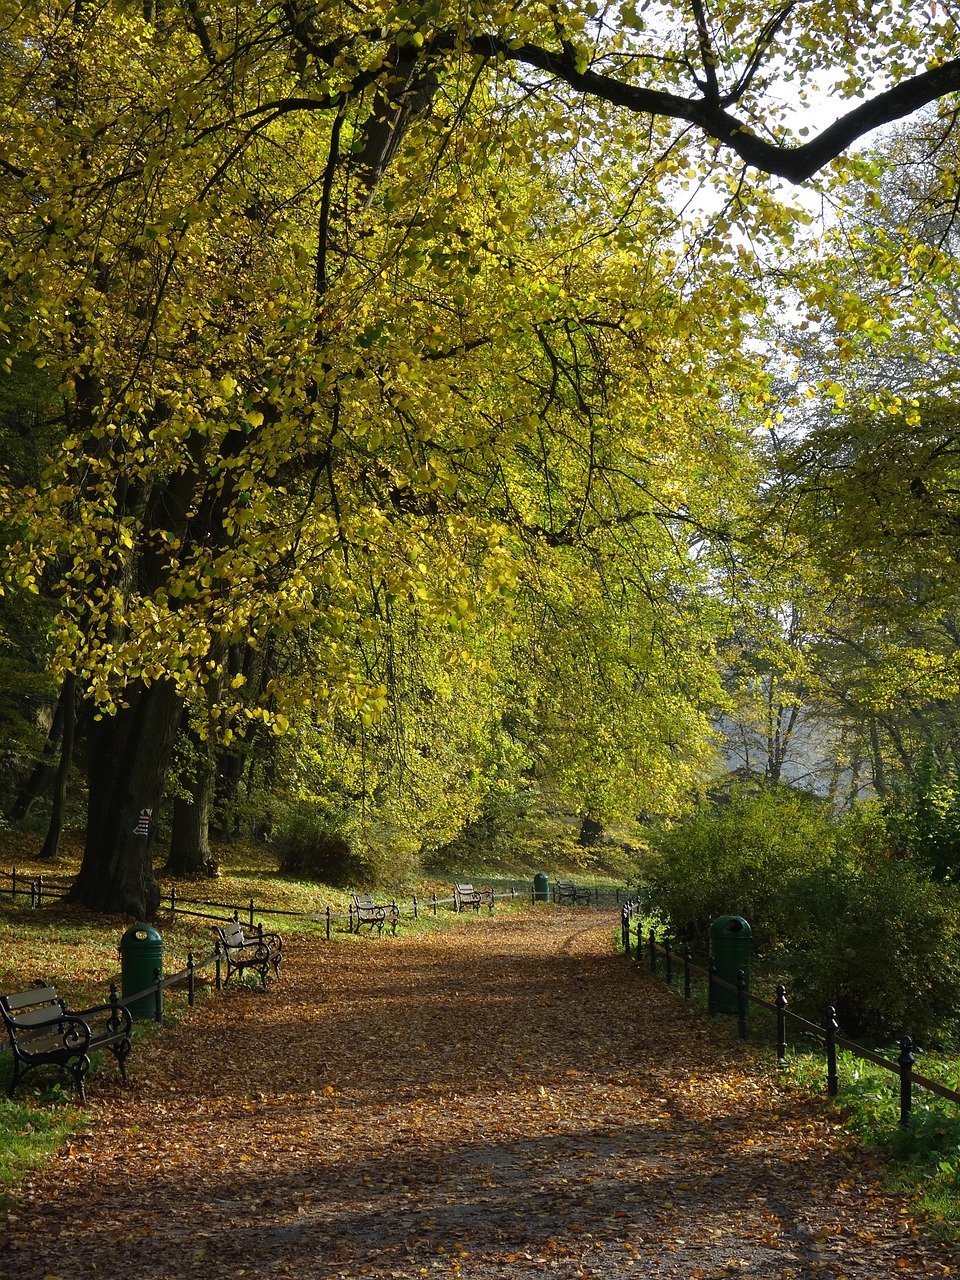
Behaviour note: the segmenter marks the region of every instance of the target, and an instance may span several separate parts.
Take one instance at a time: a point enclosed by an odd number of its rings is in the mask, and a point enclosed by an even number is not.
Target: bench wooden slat
[[[589,905],[591,898],[591,892],[589,888],[579,886],[572,882],[562,881],[557,881],[555,887],[556,903],[567,901],[577,904]]]
[[[119,1001],[113,987],[111,1002],[84,1010],[68,1011],[52,986],[41,984],[29,991],[0,996],[0,1014],[7,1030],[13,1057],[13,1074],[8,1093],[12,1098],[19,1082],[28,1069],[45,1065],[55,1065],[71,1071],[82,1102],[86,1101],[84,1080],[90,1065],[90,1051],[107,1048],[117,1060],[122,1078],[126,1079],[125,1060],[131,1049],[132,1018],[129,1012]]]
[[[486,894],[492,897],[490,889],[483,891],[475,889],[471,883],[461,883],[455,882],[454,889],[455,909],[459,913],[466,907],[471,907],[478,912]]]
[[[247,968],[259,974],[261,988],[265,990],[271,969],[275,979],[279,979],[279,967],[283,958],[282,954],[283,940],[280,934],[264,932],[260,925],[250,937],[245,936],[238,921],[234,920],[231,925],[215,927],[227,965],[226,982],[235,974],[241,976]]]
[[[391,931],[395,935],[400,913],[396,903],[386,904],[377,904],[370,894],[351,894],[353,902],[352,913],[356,918],[358,934],[360,927],[364,924],[369,925],[371,933],[376,927],[378,936],[382,935],[383,928],[389,916],[391,927]]]

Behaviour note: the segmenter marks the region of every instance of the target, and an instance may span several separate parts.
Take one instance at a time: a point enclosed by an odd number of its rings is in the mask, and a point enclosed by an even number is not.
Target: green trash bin
[[[533,880],[534,898],[534,902],[549,902],[550,896],[549,880],[547,875],[542,872],[537,872]]]
[[[121,939],[119,949],[121,964],[121,999],[135,1019],[155,1019],[157,1005],[156,996],[152,993],[130,1003],[126,1000],[128,994],[132,996],[154,986],[156,979],[155,974],[158,969],[162,973],[162,936],[149,924],[139,923],[126,930]]]
[[[714,962],[716,976],[736,987],[739,972],[743,970],[749,990],[752,943],[752,928],[746,920],[736,915],[725,915],[716,920],[710,927],[711,955]],[[709,1013],[738,1013],[738,1002],[737,991],[711,984]]]

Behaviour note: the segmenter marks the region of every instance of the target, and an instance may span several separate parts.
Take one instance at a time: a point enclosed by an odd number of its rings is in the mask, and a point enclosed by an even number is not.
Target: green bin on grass
[[[716,920],[710,927],[710,948],[715,967],[715,976],[736,987],[739,972],[743,971],[749,989],[752,942],[752,929],[748,922],[738,915],[725,915]],[[711,983],[709,1010],[710,1014],[739,1012],[737,991]]]
[[[534,877],[533,885],[535,902],[549,902],[550,898],[550,889],[548,876],[543,872],[538,872]]]
[[[156,998],[153,992],[130,1003],[126,1000],[127,995],[135,995],[153,986],[156,981],[156,970],[162,971],[162,939],[158,931],[148,924],[138,923],[129,928],[122,936],[119,948],[121,963],[121,999],[135,1019],[153,1019],[156,1015]]]

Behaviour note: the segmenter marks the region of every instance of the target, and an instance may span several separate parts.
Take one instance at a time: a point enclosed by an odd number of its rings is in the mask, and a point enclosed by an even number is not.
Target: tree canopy
[[[195,811],[225,760],[289,734],[313,741],[315,770],[303,784],[388,800],[405,777],[426,819],[421,838],[441,838],[477,812],[505,753],[551,782],[584,817],[675,800],[704,756],[709,712],[723,701],[715,650],[726,624],[717,589],[757,473],[749,435],[769,412],[770,394],[759,341],[766,302],[758,247],[790,245],[796,218],[763,189],[762,174],[805,180],[866,132],[953,93],[959,72],[950,17],[901,5],[751,6],[435,6],[187,3],[3,6],[0,150],[0,318],[7,397],[37,404],[44,456],[31,469],[9,462],[3,492],[10,592],[37,594],[49,608],[48,669],[77,683],[89,710],[87,852],[75,892],[85,904],[147,915],[158,901],[152,866],[159,805],[172,786]],[[810,141],[797,141],[777,87],[792,82],[802,108],[816,76],[838,95],[840,119]],[[684,236],[674,205],[680,184],[714,173],[725,207],[701,237]],[[346,761],[333,784],[331,757]]]

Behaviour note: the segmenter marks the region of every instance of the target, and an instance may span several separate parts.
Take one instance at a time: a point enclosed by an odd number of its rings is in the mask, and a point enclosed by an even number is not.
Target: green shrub
[[[783,886],[792,876],[805,873],[812,865],[831,860],[837,828],[827,805],[816,797],[784,787],[756,790],[742,787],[733,790],[727,800],[704,804],[685,819],[651,833],[651,855],[644,868],[640,891],[643,909],[660,917],[675,935],[705,939],[712,921],[725,914],[739,914],[749,921],[758,953],[769,953],[789,939],[791,922],[783,903]]]
[[[300,809],[296,814],[288,816],[276,838],[278,868],[281,873],[319,881],[329,885],[343,888],[362,884],[368,871],[350,832],[346,815],[318,805]]]
[[[831,864],[793,878],[784,888],[784,905],[793,922],[781,959],[793,1008],[819,1022],[826,1004],[834,1005],[842,1029],[848,1034],[886,1038],[909,1034],[919,1041],[935,1042],[954,1033],[960,1013],[960,966],[956,957],[960,936],[960,899],[954,887],[931,882],[926,866],[873,851],[867,858],[842,851]]]

